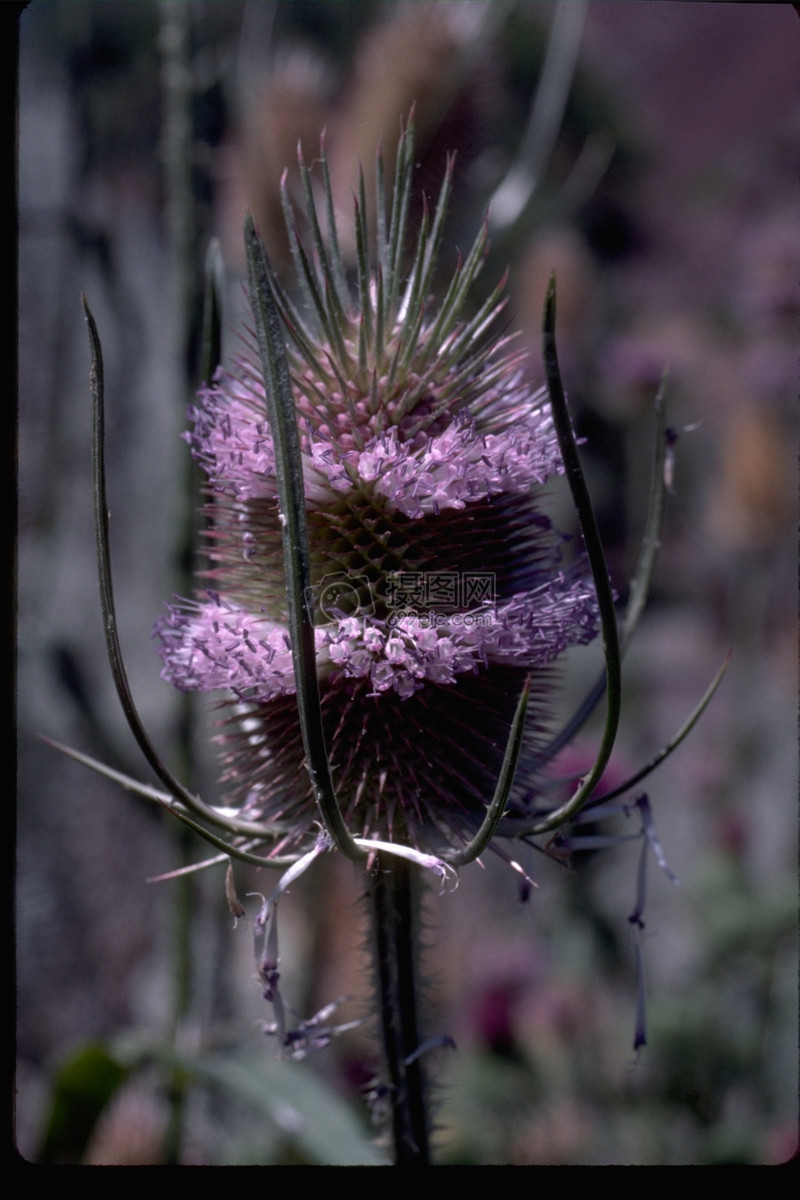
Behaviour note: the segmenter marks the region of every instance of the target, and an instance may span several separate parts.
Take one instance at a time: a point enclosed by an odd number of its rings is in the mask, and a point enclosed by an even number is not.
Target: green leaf
[[[249,1111],[266,1119],[279,1131],[283,1142],[296,1149],[299,1155],[312,1165],[387,1165],[386,1159],[373,1144],[354,1110],[306,1063],[278,1059],[271,1056],[268,1044],[262,1053],[205,1054],[196,1057],[182,1053],[163,1043],[150,1042],[135,1034],[126,1034],[117,1039],[116,1048],[120,1061],[139,1066],[154,1061],[171,1071],[179,1071],[190,1081],[219,1087]]]
[[[95,1042],[83,1046],[73,1054],[61,1068],[53,1083],[51,1108],[35,1160],[38,1165],[77,1165],[83,1159],[98,1119],[130,1072],[130,1068],[120,1064],[103,1043]]]
[[[184,1064],[185,1069],[196,1077],[217,1084],[276,1124],[286,1139],[294,1142],[310,1162],[317,1165],[345,1166],[352,1165],[387,1165],[386,1160],[371,1142],[352,1109],[314,1072],[302,1064],[267,1058],[208,1057]]]

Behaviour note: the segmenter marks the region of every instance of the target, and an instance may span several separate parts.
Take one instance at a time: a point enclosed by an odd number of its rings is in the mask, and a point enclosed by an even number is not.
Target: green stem
[[[392,1131],[395,1153],[394,1165],[431,1166],[424,1080],[421,1057],[415,1056],[420,1044],[418,1020],[417,953],[413,865],[400,861],[379,860],[370,891],[374,916],[380,1019],[388,1081]]]

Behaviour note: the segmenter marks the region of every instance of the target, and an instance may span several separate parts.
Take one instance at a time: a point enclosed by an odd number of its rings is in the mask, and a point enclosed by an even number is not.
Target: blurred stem
[[[555,149],[573,82],[587,10],[586,0],[560,0],[555,9],[546,54],[526,129],[515,162],[492,196],[489,219],[494,233],[501,232],[507,237],[519,229],[517,224],[530,207]]]
[[[424,1080],[421,1057],[414,1057],[419,1048],[418,1011],[417,929],[414,866],[394,859],[389,864],[379,858],[371,888],[371,897],[374,920],[380,1020],[388,1083],[395,1165],[431,1166]]]
[[[172,281],[172,290],[180,368],[191,387],[189,358],[194,296],[193,256],[196,225],[192,175],[192,109],[193,87],[189,57],[189,6],[161,0],[159,7],[159,42],[165,115],[161,147],[165,184]],[[175,1045],[192,1003],[193,969],[191,935],[197,888],[194,879],[183,875],[175,883],[171,929],[172,1009],[170,1016],[170,1036]],[[166,1164],[180,1164],[187,1086],[183,1072],[171,1071],[167,1089],[170,1110],[165,1140]],[[180,707],[176,737],[180,776],[193,788],[194,782],[192,731],[194,723],[192,698],[185,696]],[[180,570],[179,591],[187,595],[194,547],[193,517],[186,511],[176,549]],[[191,859],[193,835],[182,825],[174,838],[181,863],[185,866]],[[185,495],[193,495],[194,464],[190,465]]]
[[[193,88],[189,55],[189,32],[190,6],[173,0],[161,0],[159,7],[159,47],[161,52],[164,117],[161,151],[165,181],[166,203],[172,275],[173,307],[178,325],[177,336],[184,369],[188,368],[188,348],[195,297],[194,286],[194,261],[195,219],[192,173],[193,149],[192,106]]]

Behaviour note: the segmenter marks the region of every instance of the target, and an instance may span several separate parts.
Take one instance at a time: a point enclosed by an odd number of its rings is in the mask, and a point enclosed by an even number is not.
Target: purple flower
[[[562,562],[563,542],[541,509],[541,484],[563,469],[545,392],[530,388],[523,358],[492,332],[502,307],[501,285],[473,315],[467,315],[468,296],[487,249],[485,228],[436,305],[434,271],[449,187],[449,173],[432,224],[425,213],[411,269],[401,275],[411,156],[396,179],[392,213],[378,223],[376,263],[368,262],[362,207],[356,213],[357,281],[351,293],[333,226],[324,243],[313,204],[307,213],[316,251],[313,265],[289,224],[305,310],[276,287],[288,336],[304,474],[321,702],[332,775],[345,821],[354,836],[391,840],[431,850],[457,845],[478,826],[494,790],[513,715],[526,677],[531,674],[528,750],[547,726],[553,662],[566,647],[591,640],[598,630],[595,596],[579,565]],[[178,602],[158,624],[165,678],[182,690],[223,691],[234,705],[221,733],[228,791],[248,816],[281,830],[280,853],[311,846],[318,816],[304,763],[288,629],[275,456],[255,346],[232,369],[219,369],[211,385],[200,392],[187,438],[208,479],[208,585],[194,600]]]

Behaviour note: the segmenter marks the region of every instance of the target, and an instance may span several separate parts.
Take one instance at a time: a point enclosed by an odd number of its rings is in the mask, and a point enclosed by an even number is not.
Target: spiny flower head
[[[371,256],[362,187],[355,209],[356,270],[352,288],[338,241],[324,153],[321,164],[327,238],[323,236],[309,173],[301,161],[312,255],[305,249],[288,196],[283,195],[299,290],[297,302],[273,280],[288,338],[303,470],[320,697],[332,777],[345,822],[352,834],[433,849],[457,846],[479,825],[497,780],[515,708],[526,678],[530,677],[529,742],[546,723],[552,663],[567,646],[594,638],[598,622],[593,591],[576,568],[561,561],[563,543],[540,508],[540,485],[563,468],[545,393],[531,391],[521,356],[498,333],[502,283],[474,313],[466,306],[488,244],[485,227],[436,304],[431,298],[452,173],[449,168],[432,219],[425,208],[409,267],[406,253],[413,150],[409,135],[400,144],[390,213],[378,157],[376,251]],[[233,706],[221,734],[229,789],[246,814],[281,832],[273,852],[300,851],[313,843],[318,815],[304,762],[287,617],[275,448],[267,415],[265,386],[252,336],[244,334],[246,353],[199,394],[187,440],[208,477],[209,567],[197,599],[177,603],[158,624],[165,677],[182,690],[226,692]]]

